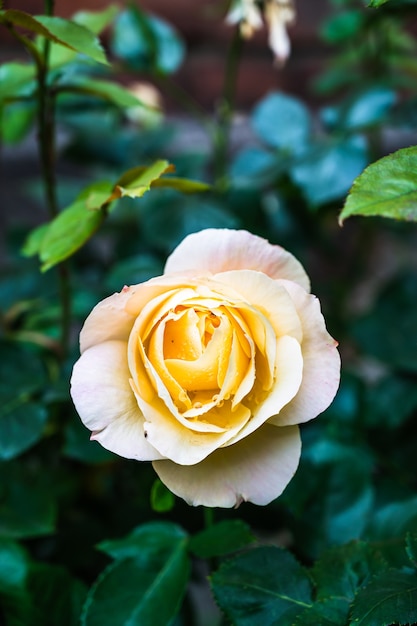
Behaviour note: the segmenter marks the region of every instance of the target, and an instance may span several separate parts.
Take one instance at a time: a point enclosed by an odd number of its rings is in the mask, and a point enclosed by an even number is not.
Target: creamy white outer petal
[[[135,291],[135,287],[125,287],[120,293],[116,293],[106,298],[97,304],[86,319],[80,334],[80,351],[83,352],[92,346],[107,341],[127,341],[135,318],[126,311],[126,305],[129,300]]]
[[[302,353],[304,366],[302,383],[296,397],[270,422],[279,425],[297,424],[309,421],[321,413],[330,405],[336,394],[340,380],[340,356],[337,348],[338,344],[327,331],[324,318],[321,312],[319,300],[315,296],[308,294],[297,285],[287,281],[280,281],[292,297],[302,323],[303,331]]]
[[[213,279],[233,289],[233,291],[241,296],[243,300],[249,303],[266,317],[271,324],[277,336],[289,335],[301,342],[303,334],[301,323],[295,306],[287,290],[275,280],[261,272],[250,270],[235,270],[214,275]]]
[[[294,426],[281,428],[265,425],[249,437],[232,446],[217,450],[198,465],[190,466],[180,466],[168,460],[156,461],[152,464],[162,482],[176,495],[186,500],[190,505],[228,508],[239,505],[242,501],[248,501],[258,505],[266,505],[281,494],[293,476],[298,466],[301,450],[301,443],[298,427]]]
[[[202,231],[189,235],[181,242],[168,258],[165,267],[164,274],[185,272],[196,276],[209,273],[214,274],[236,269],[256,270],[264,273],[273,278],[281,278],[293,281],[299,284],[306,290],[310,291],[310,281],[302,265],[295,257],[278,245],[272,245],[267,240],[243,230],[215,229],[207,229]]]
[[[104,447],[124,457],[142,460],[153,460],[163,458],[149,443],[144,436],[144,419],[129,383],[130,374],[127,362],[127,343],[122,341],[107,341],[86,350],[75,364],[71,380],[71,395],[78,413],[85,426],[94,432],[93,438],[99,441]]]

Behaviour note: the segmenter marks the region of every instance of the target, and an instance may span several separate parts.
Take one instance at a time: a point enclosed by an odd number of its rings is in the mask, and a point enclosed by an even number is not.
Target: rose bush
[[[189,236],[176,248],[167,261],[164,275],[122,290],[99,303],[87,318],[80,336],[81,357],[74,366],[71,391],[76,408],[83,422],[92,431],[92,437],[108,449],[124,457],[152,462],[157,474],[170,490],[194,505],[229,507],[246,500],[263,505],[280,495],[297,468],[301,448],[298,424],[314,418],[330,404],[338,388],[340,368],[337,344],[326,331],[318,300],[309,293],[309,280],[300,263],[285,250],[245,231],[209,229]]]

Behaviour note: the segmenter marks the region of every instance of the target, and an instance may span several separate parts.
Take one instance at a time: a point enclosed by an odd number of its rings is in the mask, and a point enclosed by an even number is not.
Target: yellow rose
[[[339,385],[340,361],[335,342],[327,332],[317,299],[309,293],[309,280],[300,263],[285,250],[245,231],[209,229],[189,236],[177,247],[167,261],[164,275],[141,284],[127,287],[99,303],[87,318],[80,336],[81,357],[74,366],[71,394],[82,421],[92,432],[92,438],[123,457],[152,462],[157,474],[170,490],[194,505],[232,507],[245,500],[265,505],[282,493],[297,468],[301,449],[298,424],[314,418],[330,404]]]

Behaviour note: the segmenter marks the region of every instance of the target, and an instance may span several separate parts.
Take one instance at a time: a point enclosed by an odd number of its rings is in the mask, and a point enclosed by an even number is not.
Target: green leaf
[[[105,28],[112,24],[121,7],[116,4],[111,4],[102,10],[96,11],[80,11],[74,14],[71,18],[72,21],[85,27],[96,35],[100,34]]]
[[[156,245],[167,251],[171,251],[186,235],[207,228],[236,228],[241,224],[235,216],[228,212],[224,205],[208,198],[198,199],[191,197],[180,195],[168,189],[159,189],[148,195],[141,208],[142,226],[145,239],[151,241]]]
[[[189,549],[197,556],[204,559],[222,556],[237,551],[256,540],[252,533],[249,526],[244,522],[240,520],[225,520],[214,525],[198,533],[191,538],[189,545]]]
[[[393,569],[382,573],[374,578],[366,587],[359,590],[352,607],[351,622],[357,626],[389,626],[393,623],[406,626],[417,623],[417,577],[415,572],[402,571]]]
[[[349,602],[343,598],[331,598],[315,602],[313,606],[300,613],[291,625],[292,626],[343,626],[348,623],[348,619],[350,606]]]
[[[110,5],[102,11],[81,11],[74,14],[70,20],[86,28],[96,35],[100,34],[102,30],[111,24],[119,8],[115,5]],[[54,69],[58,68],[74,60],[77,56],[77,52],[63,46],[52,43],[50,47],[49,60],[50,67]],[[39,42],[37,47],[41,47],[41,42]]]
[[[301,102],[293,98],[278,92],[274,92],[262,100],[255,108],[251,117],[251,121],[255,131],[266,144],[276,148],[288,150],[292,152],[297,152],[307,145],[311,131],[311,119],[308,111]]]
[[[36,254],[39,254],[41,247],[43,239],[49,227],[49,223],[45,223],[33,229],[29,234],[21,250],[23,256],[30,257]]]
[[[175,501],[175,497],[173,493],[157,478],[154,482],[152,486],[151,493],[151,505],[153,510],[157,512],[162,513],[169,512],[174,507]]]
[[[129,91],[120,85],[110,81],[94,79],[80,76],[76,77],[71,75],[64,81],[60,81],[59,86],[60,90],[70,91],[98,97],[105,100],[122,108],[126,107],[147,106]]]
[[[55,528],[56,507],[50,492],[50,488],[45,483],[46,475],[35,475],[31,469],[15,462],[2,464],[0,475],[0,536],[11,538],[25,538],[41,536],[52,533]]]
[[[351,40],[361,32],[366,22],[366,16],[362,10],[351,9],[338,12],[337,14],[326,20],[325,24],[321,29],[321,36],[329,43],[335,44]]]
[[[375,86],[359,93],[355,97],[342,112],[342,126],[348,130],[366,128],[380,124],[384,119],[397,100],[397,95],[395,91],[384,87]]]
[[[33,16],[20,10],[10,9],[11,10],[0,11],[0,23],[9,23],[33,32],[46,38],[51,41],[67,47],[77,52],[85,55],[100,63],[108,64],[102,47],[95,35],[86,28],[69,20],[63,18],[52,16]]]
[[[325,552],[310,571],[311,575],[317,586],[316,596],[317,600],[325,600],[331,597],[343,598],[351,604],[359,588],[368,583],[373,576],[388,568],[388,564],[379,552],[367,543],[361,541],[355,542],[333,548]]]
[[[114,194],[114,198],[127,196],[133,198],[141,197],[150,189],[151,185],[165,173],[173,171],[173,167],[168,161],[162,160],[158,160],[148,167],[139,166],[126,171],[116,182]]]
[[[417,221],[417,179],[415,175],[417,164],[417,146],[408,148],[404,148],[373,163],[356,179],[339,218],[340,223],[352,215],[373,216],[380,216],[395,219],[413,221]]]
[[[355,177],[359,175],[368,162],[366,145],[362,137],[354,136],[337,143],[323,144],[314,146],[307,150],[291,168],[290,173],[291,177],[296,184],[300,186],[306,198],[311,205],[315,206],[342,198],[348,191]]]
[[[205,182],[192,180],[184,178],[174,177],[168,176],[170,177],[162,177],[153,181],[152,186],[156,188],[167,188],[176,190],[182,193],[198,193],[207,191],[211,189],[211,185]]]
[[[233,185],[241,188],[256,187],[260,187],[270,184],[281,174],[286,170],[286,165],[283,161],[278,159],[277,155],[260,148],[254,147],[249,147],[244,149],[238,153],[231,165],[230,174]]]
[[[86,243],[98,229],[105,217],[104,212],[99,210],[112,199],[110,197],[112,185],[104,180],[91,185],[80,193],[75,202],[61,212],[49,225],[42,239],[39,252],[42,263],[42,271],[46,271],[61,261],[69,257]]]
[[[121,539],[103,541],[97,546],[99,550],[103,551],[114,559],[138,558],[151,559],[156,555],[166,552],[171,547],[182,542],[186,537],[186,533],[178,526],[169,522],[153,522],[136,527],[129,535]]]
[[[136,70],[160,74],[169,74],[175,72],[182,63],[185,53],[185,46],[175,29],[161,18],[146,14],[137,5],[132,5],[119,15],[115,23],[111,43],[112,50],[115,55],[127,62],[129,66]]]
[[[385,551],[394,542],[390,541],[385,541],[386,546],[384,546],[384,540],[400,539],[409,531],[413,531],[417,523],[417,496],[397,502],[391,502],[378,509],[367,529],[367,536],[373,541],[378,541],[383,546]],[[393,551],[397,547],[393,545]]]
[[[0,139],[7,144],[15,144],[21,141],[29,132],[32,127],[35,118],[36,110],[35,106],[33,102],[17,102],[0,107]]]
[[[0,102],[3,101],[16,98],[20,96],[30,96],[36,87],[35,82],[35,76],[36,74],[34,65],[12,62],[9,63],[4,63],[0,68],[0,83],[1,87],[0,94]]]
[[[24,586],[27,573],[29,560],[26,551],[20,545],[13,541],[0,537],[0,594],[15,588],[21,588]]]
[[[370,0],[369,4],[368,6],[372,8],[377,8],[388,2],[390,0]]]
[[[120,626],[167,626],[179,610],[188,581],[190,564],[187,555],[185,534],[175,525],[155,523],[140,527],[126,539],[123,548],[115,542],[106,542],[113,545],[110,551],[116,550],[117,560],[104,571],[93,586],[87,598],[81,620],[81,626],[112,626],[116,623]]]
[[[211,580],[212,589],[217,602],[228,618],[236,626],[277,626],[291,626],[295,618],[302,610],[311,607],[311,586],[307,573],[289,552],[272,546],[258,548],[245,553],[222,565],[219,570],[212,575]]]
[[[41,439],[48,416],[46,409],[36,398],[36,394],[42,389],[45,383],[45,376],[43,370],[43,365],[37,355],[17,345],[2,342],[0,345],[2,357],[0,361],[0,460],[8,460],[18,455],[29,448]]]

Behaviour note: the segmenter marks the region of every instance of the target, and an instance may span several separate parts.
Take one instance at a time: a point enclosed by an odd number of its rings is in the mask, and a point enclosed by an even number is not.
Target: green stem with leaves
[[[55,95],[48,85],[50,41],[45,37],[42,55],[36,59],[38,87],[37,91],[38,103],[38,136],[42,176],[47,208],[51,220],[58,215],[59,210],[56,190],[55,167]],[[64,359],[68,349],[71,312],[71,303],[69,273],[67,265],[62,262],[58,268],[59,292],[61,308],[61,322],[60,355]],[[45,0],[45,13],[50,16],[54,14],[54,0]]]

